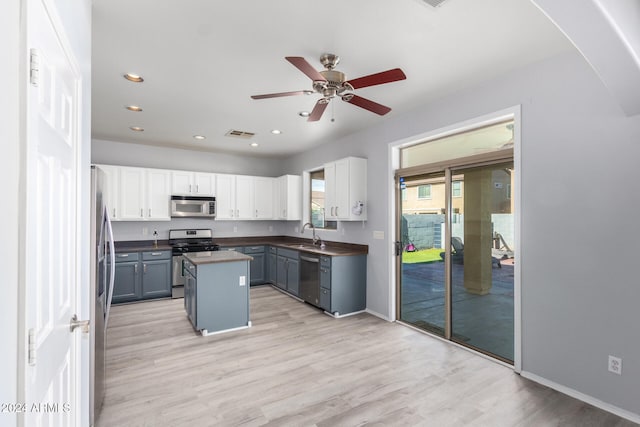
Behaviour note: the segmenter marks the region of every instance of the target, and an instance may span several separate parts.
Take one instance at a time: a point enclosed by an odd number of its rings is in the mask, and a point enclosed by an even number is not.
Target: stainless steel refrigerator
[[[91,259],[91,299],[92,303],[90,329],[91,354],[90,401],[90,420],[92,427],[98,418],[104,398],[105,380],[106,333],[113,292],[115,269],[115,254],[112,228],[103,192],[106,181],[103,173],[97,166],[91,166],[91,190],[92,194],[91,209],[91,245],[93,252]]]

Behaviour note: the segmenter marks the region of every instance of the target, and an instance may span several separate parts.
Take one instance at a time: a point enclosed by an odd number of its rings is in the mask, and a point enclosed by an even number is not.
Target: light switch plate
[[[384,232],[385,231],[378,231],[374,230],[373,233],[373,238],[375,239],[384,240],[385,237]]]

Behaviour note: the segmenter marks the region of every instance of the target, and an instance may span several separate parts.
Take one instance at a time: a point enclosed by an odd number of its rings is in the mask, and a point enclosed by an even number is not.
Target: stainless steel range
[[[212,229],[177,229],[169,231],[169,243],[172,247],[173,273],[172,288],[172,298],[180,298],[184,297],[184,290],[185,278],[183,272],[183,253],[214,251],[219,250],[219,245],[215,244],[212,239]]]

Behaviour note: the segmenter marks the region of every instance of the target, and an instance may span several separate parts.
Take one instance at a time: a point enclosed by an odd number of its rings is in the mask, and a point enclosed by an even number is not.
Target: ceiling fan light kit
[[[284,58],[312,80],[312,91],[308,90],[285,92],[250,96],[253,100],[316,93],[322,95],[309,115],[307,121],[318,121],[322,116],[328,104],[332,99],[337,97],[346,102],[380,115],[386,114],[392,109],[352,93],[357,89],[407,79],[401,68],[397,68],[347,81],[346,74],[335,69],[340,60],[339,56],[330,53],[326,53],[320,56],[320,62],[326,69],[319,72],[302,57],[286,57]]]

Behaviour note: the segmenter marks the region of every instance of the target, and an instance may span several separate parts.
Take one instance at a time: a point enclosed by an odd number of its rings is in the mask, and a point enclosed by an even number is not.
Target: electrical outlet
[[[268,226],[268,231],[271,232],[273,231],[273,226],[269,225],[271,226]]]
[[[246,286],[246,276],[240,276],[239,281],[239,286]]]
[[[608,357],[608,371],[616,374],[621,375],[622,371],[622,360],[621,358],[610,355]]]
[[[238,231],[237,226],[235,226],[234,225],[233,230],[234,233]]]
[[[148,227],[143,227],[142,230],[142,235],[148,235]]]

